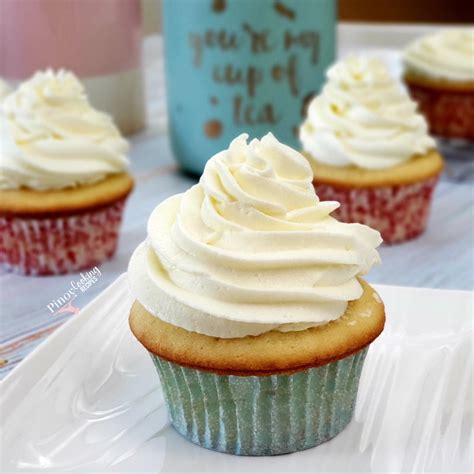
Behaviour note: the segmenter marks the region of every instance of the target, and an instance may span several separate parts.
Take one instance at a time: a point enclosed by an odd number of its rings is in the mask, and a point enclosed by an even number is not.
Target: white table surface
[[[367,279],[371,282],[395,285],[447,289],[474,289],[474,188],[473,181],[453,182],[443,178],[437,188],[427,231],[421,237],[409,242],[393,246],[384,246],[380,249],[383,265],[372,270]],[[146,91],[149,120],[147,129],[131,138],[131,170],[136,182],[136,187],[127,204],[117,253],[113,259],[100,265],[101,275],[96,284],[83,294],[79,294],[74,304],[81,308],[125,271],[132,251],[145,238],[147,218],[158,203],[169,196],[186,190],[196,180],[180,173],[174,160],[166,132],[163,75],[159,38],[151,37],[145,41]],[[1,324],[0,329],[0,379],[59,325],[71,316],[68,312],[53,316],[47,308],[48,303],[64,294],[79,274],[50,277],[24,277],[4,272],[0,277]]]

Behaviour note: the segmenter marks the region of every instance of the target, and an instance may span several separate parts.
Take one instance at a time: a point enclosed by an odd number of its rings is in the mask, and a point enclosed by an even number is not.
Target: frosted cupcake
[[[348,58],[332,66],[327,73],[328,80],[321,94],[313,99],[309,105],[307,117],[300,129],[300,136],[305,154],[314,170],[316,192],[322,200],[337,200],[342,205],[333,215],[345,222],[359,222],[369,225],[380,232],[385,242],[390,243],[400,242],[415,237],[425,230],[434,189],[443,167],[443,160],[435,148],[435,142],[428,134],[426,120],[416,111],[416,105],[402,89],[400,84],[390,77],[388,69],[378,58]]]
[[[81,85],[71,72],[39,72],[3,100],[0,111],[0,263],[3,268],[25,274],[43,275],[71,272],[95,266],[113,255],[115,251],[125,201],[133,186],[132,178],[126,173],[128,146],[109,117],[91,107]]]
[[[427,119],[432,133],[440,137],[461,139],[474,140],[474,29],[464,29],[460,28],[443,30],[420,38],[409,45],[404,54],[404,81],[411,95],[418,103],[421,110]]]
[[[154,210],[148,222],[148,238],[134,252],[128,269],[131,290],[136,299],[130,313],[130,328],[149,352],[160,376],[172,423],[175,429],[191,441],[209,449],[240,455],[273,455],[308,449],[336,436],[351,420],[362,366],[370,343],[380,334],[384,325],[384,307],[377,293],[360,277],[380,260],[376,248],[382,242],[379,233],[363,225],[340,223],[330,216],[339,203],[319,201],[312,185],[312,170],[302,155],[282,144],[270,134],[247,144],[246,134],[236,138],[229,147],[209,160],[199,183],[186,192],[167,199]]]

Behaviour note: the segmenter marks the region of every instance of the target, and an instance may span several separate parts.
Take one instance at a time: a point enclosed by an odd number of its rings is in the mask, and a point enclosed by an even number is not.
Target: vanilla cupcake
[[[363,225],[341,223],[330,216],[339,203],[320,201],[313,189],[311,168],[302,155],[282,144],[269,134],[260,141],[256,139],[247,144],[246,134],[236,138],[229,147],[209,160],[199,183],[186,192],[167,199],[154,210],[148,222],[148,238],[134,251],[128,271],[131,290],[136,300],[130,312],[130,327],[136,337],[149,352],[160,376],[172,423],[176,430],[194,443],[213,450],[242,455],[273,455],[308,449],[336,436],[351,420],[363,363],[369,345],[382,331],[384,324],[384,307],[377,293],[360,277],[380,261],[376,248],[382,242],[379,233]]]
[[[109,117],[93,108],[88,101],[82,86],[73,74],[65,71],[53,72],[49,70],[36,74],[3,100],[0,111],[0,264],[3,268],[25,274],[43,275],[71,272],[95,266],[114,255],[125,201],[133,186],[133,181],[126,171],[128,164],[128,146]]]
[[[338,201],[342,205],[333,215],[345,222],[359,222],[369,225],[380,232],[385,242],[390,243],[400,242],[418,236],[426,227],[433,191],[443,167],[443,161],[436,149],[434,140],[429,136],[425,119],[417,111],[415,102],[411,100],[398,82],[391,77],[387,68],[378,58],[348,58],[332,66],[327,73],[328,80],[321,93],[312,100],[308,108],[307,117],[300,129],[300,137],[305,155],[313,168],[316,191],[321,199]]]
[[[432,34],[421,37],[408,46],[404,53],[404,81],[412,97],[418,102],[420,109],[427,119],[432,133],[440,137],[447,138],[474,140],[474,28],[444,29]]]

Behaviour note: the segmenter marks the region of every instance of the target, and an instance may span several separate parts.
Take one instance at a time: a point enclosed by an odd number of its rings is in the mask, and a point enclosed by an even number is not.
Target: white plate
[[[371,346],[362,375],[355,418],[344,432],[328,443],[307,451],[283,456],[258,458],[238,457],[205,450],[189,443],[170,427],[157,375],[147,354],[130,333],[126,322],[131,301],[125,277],[123,274],[116,282],[33,352],[2,382],[2,471],[55,472],[73,471],[86,472],[203,472],[214,473],[259,472],[263,473],[290,472],[473,472],[472,321],[473,293],[469,292],[376,286],[386,304],[388,320],[385,333]]]

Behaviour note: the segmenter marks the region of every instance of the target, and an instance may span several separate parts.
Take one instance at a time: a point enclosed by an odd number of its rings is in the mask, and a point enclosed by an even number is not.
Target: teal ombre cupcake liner
[[[287,375],[247,376],[221,375],[184,367],[168,361],[150,353],[160,377],[172,424],[177,431],[192,442],[208,449],[239,455],[278,455],[312,448],[334,437],[346,427],[352,418],[362,368],[368,347],[353,355],[328,364]]]

